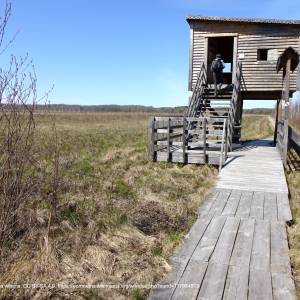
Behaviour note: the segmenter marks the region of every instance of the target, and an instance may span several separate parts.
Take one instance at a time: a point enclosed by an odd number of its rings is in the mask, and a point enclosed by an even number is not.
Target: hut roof
[[[189,23],[195,20],[205,21],[222,22],[229,22],[242,23],[271,24],[296,25],[300,25],[300,20],[293,20],[275,19],[271,19],[253,18],[249,18],[229,17],[207,16],[188,16],[186,19],[188,23]]]

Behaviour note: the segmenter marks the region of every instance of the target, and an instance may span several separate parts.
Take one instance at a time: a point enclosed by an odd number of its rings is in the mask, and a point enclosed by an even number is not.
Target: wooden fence
[[[288,121],[286,120],[281,120],[283,121],[279,121],[277,125],[277,147],[281,156],[283,164],[286,168],[287,164],[287,158],[288,140]]]
[[[288,138],[289,146],[295,150],[298,154],[299,156],[300,154],[300,134],[294,129],[290,126],[288,128]]]
[[[192,161],[193,153],[201,152],[203,156],[203,164],[210,163],[210,155],[214,154],[214,158],[218,153],[219,157],[218,163],[220,170],[227,159],[228,146],[227,129],[227,118],[201,117],[151,117],[149,124],[149,158],[154,161],[157,161],[157,156],[160,152],[167,153],[166,161],[169,162],[173,161],[176,162],[188,163]],[[182,158],[175,160],[171,158],[175,152],[180,154]]]
[[[289,127],[288,122],[287,120],[283,120],[278,122],[277,131],[277,147],[280,153],[284,166],[287,167],[287,163],[288,149],[289,147],[293,148],[300,156],[300,134],[294,129],[290,126]]]

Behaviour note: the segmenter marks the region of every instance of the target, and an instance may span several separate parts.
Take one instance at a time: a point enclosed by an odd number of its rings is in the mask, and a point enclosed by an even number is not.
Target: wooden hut
[[[226,83],[231,83],[235,75],[237,62],[240,61],[242,65],[243,82],[241,87],[242,99],[273,100],[281,96],[282,88],[282,72],[277,74],[276,69],[277,60],[287,47],[292,47],[298,51],[300,48],[300,20],[256,19],[233,18],[219,17],[190,16],[186,18],[190,26],[190,55],[189,78],[189,90],[191,90],[196,81],[200,68],[203,61],[208,71],[211,63],[217,53],[221,54],[227,66],[225,76]],[[296,90],[297,80],[299,81],[299,72],[297,71],[291,75],[290,82],[290,87],[292,93]]]

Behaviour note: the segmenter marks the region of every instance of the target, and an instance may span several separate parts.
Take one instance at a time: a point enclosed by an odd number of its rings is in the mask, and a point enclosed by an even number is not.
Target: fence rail
[[[221,169],[227,158],[228,146],[227,129],[228,127],[227,118],[201,117],[151,117],[149,124],[149,158],[156,162],[158,153],[162,151],[168,155],[166,161],[171,162],[174,151],[180,152],[182,156],[181,162],[186,163],[188,162],[188,156],[192,155],[193,151],[203,155],[203,163],[208,163],[210,154],[209,150],[214,149],[214,156],[219,155],[219,169]]]
[[[293,148],[298,154],[299,156],[300,154],[300,135],[295,129],[290,126],[288,128],[288,138],[289,146]]]

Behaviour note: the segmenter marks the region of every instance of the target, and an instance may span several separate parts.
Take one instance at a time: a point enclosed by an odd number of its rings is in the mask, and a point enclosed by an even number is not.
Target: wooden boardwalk
[[[191,229],[183,244],[174,254],[170,260],[173,269],[150,294],[149,299],[201,299],[205,300],[226,299],[296,299],[295,288],[291,273],[286,227],[286,223],[292,219],[289,203],[286,182],[281,162],[276,149],[264,142],[256,142],[248,144],[240,150],[233,153],[234,158],[221,172],[217,186],[209,196],[204,204],[199,210],[199,217]]]

